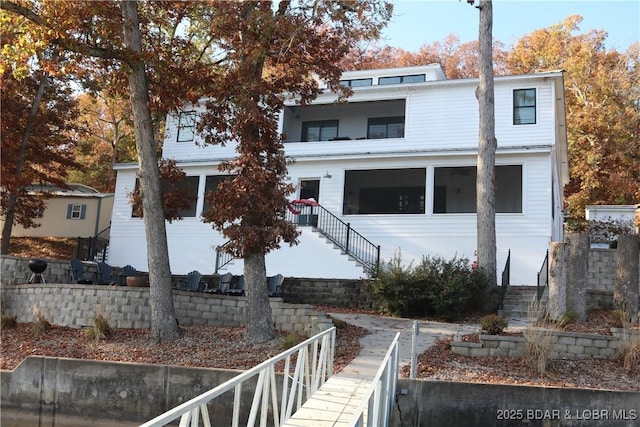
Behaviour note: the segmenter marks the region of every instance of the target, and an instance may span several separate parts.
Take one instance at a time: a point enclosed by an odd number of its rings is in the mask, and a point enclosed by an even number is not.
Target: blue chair
[[[268,279],[268,295],[271,296],[276,296],[280,295],[282,286],[284,280],[284,276],[282,274],[278,274],[269,278]]]
[[[184,290],[192,292],[196,292],[200,290],[201,273],[195,270],[187,274],[186,282],[185,286],[180,288],[180,290]]]
[[[70,279],[71,283],[84,284],[93,284],[93,280],[85,276],[83,263],[80,259],[76,258],[72,258],[70,261]]]
[[[233,277],[232,273],[226,273],[219,277],[218,288],[215,290],[207,288],[203,291],[223,295],[227,294],[231,281]]]
[[[100,262],[97,264],[96,283],[102,285],[108,284],[112,284],[112,273],[111,266],[104,262]]]
[[[227,294],[232,295],[236,295],[241,296],[245,294],[245,285],[244,276],[242,275],[240,276],[239,277],[238,282],[236,287],[230,288],[228,289]]]

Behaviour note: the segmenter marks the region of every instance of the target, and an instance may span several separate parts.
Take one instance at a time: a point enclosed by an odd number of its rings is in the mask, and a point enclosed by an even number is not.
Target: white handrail
[[[333,373],[333,359],[335,343],[335,326],[318,334],[295,346],[271,358],[206,392],[164,413],[141,425],[140,427],[153,427],[164,426],[180,417],[180,426],[198,427],[201,418],[205,427],[211,427],[207,404],[213,399],[233,389],[234,393],[234,405],[232,417],[232,426],[236,427],[241,425],[240,414],[240,398],[243,383],[257,375],[258,379],[246,426],[254,426],[260,411],[260,427],[266,427],[269,407],[273,415],[273,426],[278,427],[290,417]],[[286,363],[281,387],[282,393],[278,396],[275,371],[275,365],[283,359]],[[291,357],[297,355],[294,374],[290,376]],[[278,398],[281,406],[278,411]]]
[[[391,344],[379,369],[356,411],[348,426],[367,427],[387,427],[389,424],[396,392],[398,373],[399,349],[399,339],[400,333],[398,332]]]

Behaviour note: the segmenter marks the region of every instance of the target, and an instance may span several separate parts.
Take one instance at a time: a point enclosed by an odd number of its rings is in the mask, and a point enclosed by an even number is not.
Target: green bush
[[[557,323],[561,328],[570,324],[578,323],[580,319],[580,314],[574,311],[568,311],[564,313],[563,313],[558,320]]]
[[[480,327],[481,325],[482,330],[491,335],[498,335],[502,333],[504,329],[508,326],[508,319],[505,318],[496,314],[490,314],[484,316],[479,319]]]
[[[451,261],[438,257],[424,257],[418,265],[402,265],[400,256],[396,255],[390,262],[381,265],[380,272],[371,285],[373,297],[380,309],[392,315],[406,317],[438,316],[451,320],[458,319],[471,312],[483,312],[494,311],[500,301],[496,297],[496,291],[485,274],[479,269],[472,269],[467,259],[454,257]]]

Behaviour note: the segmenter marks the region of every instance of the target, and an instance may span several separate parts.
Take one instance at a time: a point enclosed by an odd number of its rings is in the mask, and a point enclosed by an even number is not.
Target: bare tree
[[[478,264],[494,281],[496,277],[496,237],[495,214],[495,158],[497,146],[497,141],[495,134],[494,85],[492,51],[492,25],[493,17],[491,0],[480,0],[478,5],[480,22],[479,27],[479,77],[480,81],[476,92],[476,96],[479,102],[479,141],[476,185],[477,189],[477,248]],[[468,0],[469,4],[474,4],[474,0]]]

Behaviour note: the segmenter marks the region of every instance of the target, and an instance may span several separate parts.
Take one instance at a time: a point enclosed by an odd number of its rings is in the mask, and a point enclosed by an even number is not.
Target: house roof
[[[78,183],[71,183],[67,184],[69,188],[64,188],[53,185],[49,185],[33,184],[28,187],[28,191],[33,194],[38,193],[45,193],[50,196],[63,197],[81,197],[98,198],[113,197],[113,193],[103,193],[92,187]]]

